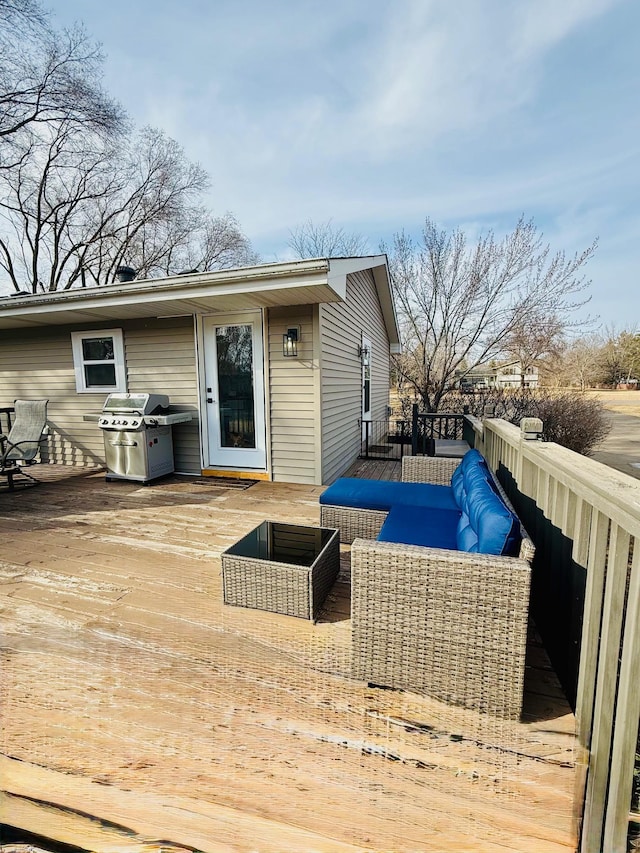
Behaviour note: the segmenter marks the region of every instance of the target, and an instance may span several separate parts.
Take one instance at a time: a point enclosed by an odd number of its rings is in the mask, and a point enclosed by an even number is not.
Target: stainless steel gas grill
[[[174,471],[172,428],[174,424],[191,421],[192,413],[170,411],[169,398],[165,395],[142,393],[133,394],[115,393],[108,396],[96,421],[103,432],[107,472],[105,480],[120,479],[136,481],[146,484],[152,480]]]

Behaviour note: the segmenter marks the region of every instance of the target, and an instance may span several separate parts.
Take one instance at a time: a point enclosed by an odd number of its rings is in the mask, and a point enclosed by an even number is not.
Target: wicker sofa
[[[520,524],[521,540],[517,556],[503,556],[377,540],[388,514],[384,511],[325,504],[321,505],[322,526],[339,527],[342,541],[352,542],[351,559],[352,674],[373,685],[405,689],[431,696],[445,702],[516,720],[520,715],[522,706],[531,564],[534,552],[532,541]],[[460,460],[423,457],[404,457],[402,483],[448,484]],[[491,474],[492,486],[512,512],[511,506],[498,481]]]

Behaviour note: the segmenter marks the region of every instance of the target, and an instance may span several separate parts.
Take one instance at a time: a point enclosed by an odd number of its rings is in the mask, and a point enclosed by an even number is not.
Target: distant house
[[[474,392],[494,388],[502,389],[522,387],[523,381],[521,363],[516,360],[499,363],[493,362],[476,366],[459,379],[460,390]],[[524,387],[531,388],[537,387],[539,378],[537,366],[527,369],[524,375]]]
[[[193,421],[173,427],[176,471],[188,474],[236,474],[270,480],[317,484],[332,482],[356,459],[361,449],[361,419],[386,419],[389,400],[390,352],[400,347],[385,255],[338,259],[316,259],[113,284],[100,287],[0,298],[0,406],[10,406],[16,398],[49,398],[49,457],[52,462],[82,465],[104,461],[103,435],[96,424],[83,421],[86,412],[99,412],[109,392],[145,392],[169,395],[172,406],[193,412]]]

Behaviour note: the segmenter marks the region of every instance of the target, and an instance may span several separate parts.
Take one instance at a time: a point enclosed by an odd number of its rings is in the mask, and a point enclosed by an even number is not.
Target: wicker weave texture
[[[320,522],[321,527],[334,528],[340,530],[340,541],[344,544],[350,544],[355,538],[373,539],[377,538],[387,517],[387,512],[328,505],[321,505]]]
[[[521,712],[523,688],[530,577],[530,565],[524,560],[385,543],[357,540],[352,545],[352,605],[353,676],[372,684],[409,690],[426,694],[446,702],[493,714],[502,718],[517,719]]]
[[[460,463],[460,459],[452,458],[444,458],[413,456],[404,456],[402,460],[402,482],[429,483],[443,485],[450,485],[452,475]]]
[[[338,574],[340,565],[339,546],[339,531],[335,530],[330,540],[310,567],[296,565],[223,553],[221,557],[223,585],[223,599],[225,604],[264,610],[307,619],[315,619],[325,600]]]

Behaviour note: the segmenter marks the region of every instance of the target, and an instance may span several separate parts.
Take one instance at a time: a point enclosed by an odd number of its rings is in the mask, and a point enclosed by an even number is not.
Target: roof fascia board
[[[384,267],[379,266],[373,269],[374,280],[383,316],[387,329],[391,352],[399,352],[400,338],[396,312],[391,287],[390,279],[387,265],[385,263]]]
[[[387,257],[385,253],[380,255],[341,259],[330,259],[329,283],[332,289],[340,293],[343,299],[346,298],[346,282],[348,274],[370,269],[373,275],[376,289],[389,339],[391,352],[399,352],[400,340],[397,318],[392,292]]]
[[[347,276],[352,273],[375,268],[381,266],[386,266],[386,255],[378,255],[376,256],[366,256],[354,258],[333,258],[328,260],[329,266],[328,281],[333,290],[339,293],[342,299],[346,299],[346,284]]]
[[[245,293],[255,293],[293,288],[315,287],[327,284],[326,263],[323,271],[318,265],[300,271],[305,275],[281,275],[277,278],[256,276],[228,277],[208,283],[199,275],[200,280],[195,280],[195,276],[174,277],[170,279],[146,280],[134,288],[109,285],[89,290],[67,291],[63,294],[57,293],[30,296],[24,299],[11,298],[11,302],[0,306],[0,317],[8,317],[54,313],[105,307],[125,306],[137,303],[143,296],[146,303],[160,303],[175,300],[194,300]]]

